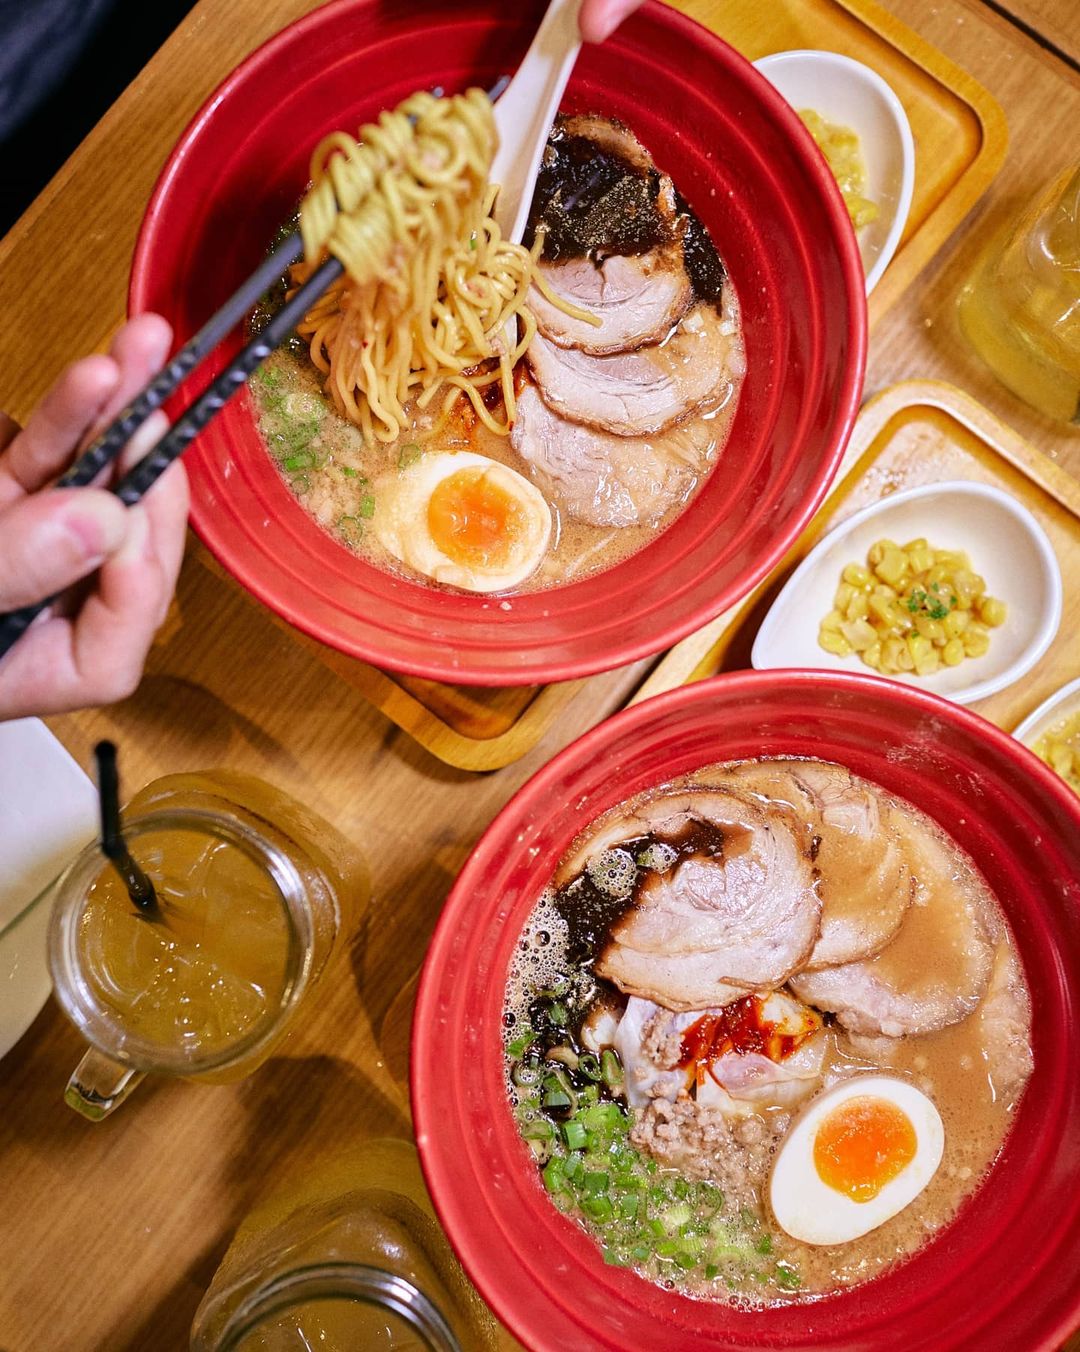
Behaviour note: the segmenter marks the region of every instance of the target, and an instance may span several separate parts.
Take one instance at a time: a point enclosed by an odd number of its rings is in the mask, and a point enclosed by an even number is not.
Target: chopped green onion
[[[512,1057],[521,1057],[536,1039],[537,1035],[533,1029],[529,1029],[507,1045],[507,1052]],[[344,517],[340,520],[351,520],[354,518]]]
[[[607,1193],[610,1185],[610,1179],[607,1172],[595,1171],[589,1171],[584,1174],[582,1182],[582,1189],[586,1196],[597,1196]]]
[[[784,1290],[797,1290],[801,1285],[801,1278],[797,1270],[787,1263],[779,1262],[776,1268],[775,1279],[777,1286]]]
[[[596,1223],[602,1225],[606,1224],[612,1220],[614,1215],[614,1208],[610,1198],[605,1195],[585,1197],[581,1203],[582,1209],[588,1217]]]
[[[362,518],[369,519],[374,515],[375,509],[375,499],[371,494],[367,494],[362,497],[359,506],[359,513]]]
[[[599,1081],[601,1077],[599,1057],[595,1053],[585,1052],[580,1055],[578,1062],[578,1068],[582,1075],[593,1081]]]
[[[409,443],[400,448],[398,459],[398,465],[399,469],[404,469],[418,461],[421,456],[421,449],[419,445],[415,443]]]
[[[600,1057],[601,1071],[601,1076],[604,1083],[610,1090],[620,1089],[623,1084],[623,1068],[618,1054],[613,1049],[604,1049]]]
[[[542,1074],[541,1064],[537,1058],[531,1057],[527,1060],[517,1062],[511,1072],[511,1077],[514,1083],[520,1087],[526,1087],[538,1083]]]
[[[551,1193],[556,1193],[564,1189],[565,1184],[564,1163],[560,1157],[554,1156],[542,1170],[542,1176],[545,1188]]]
[[[316,456],[311,451],[302,451],[289,456],[284,461],[284,466],[286,470],[291,472],[312,469],[316,463]]]
[[[564,1003],[557,1001],[550,1006],[547,1012],[549,1020],[553,1026],[561,1028],[566,1027],[569,1021],[569,1011]]]
[[[586,1136],[585,1130],[581,1123],[575,1120],[571,1120],[562,1124],[562,1130],[566,1145],[569,1150],[574,1151],[582,1149],[585,1144]]]
[[[763,1233],[758,1240],[755,1246],[756,1252],[762,1255],[768,1255],[772,1253],[773,1249],[772,1237],[767,1233]]]
[[[713,1280],[719,1275],[719,1267],[713,1263],[706,1265],[704,1274],[707,1280]]]
[[[359,474],[358,470],[350,466],[343,466],[341,471],[344,476],[351,479],[353,478],[357,478]]]
[[[636,1218],[639,1207],[640,1199],[637,1193],[627,1193],[617,1199],[618,1214],[624,1219],[632,1220]]]

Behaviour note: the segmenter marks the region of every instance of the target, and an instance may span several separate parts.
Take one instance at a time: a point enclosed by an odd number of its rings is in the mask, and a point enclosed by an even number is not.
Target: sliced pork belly
[[[686,315],[672,336],[664,343],[606,356],[592,356],[574,349],[562,349],[539,334],[534,338],[526,358],[547,405],[567,419],[626,436],[657,433],[697,411],[717,409],[733,391],[727,362],[734,343],[714,305],[698,305]]]
[[[998,1094],[1005,1097],[1013,1097],[1025,1085],[1033,1067],[1030,1008],[1019,961],[1010,943],[1003,936],[997,943],[989,986],[976,1014],[982,1025],[979,1039],[986,1052],[991,1076]]]
[[[746,996],[746,988],[730,985],[720,977],[725,955],[711,952],[670,956],[641,952],[622,944],[610,944],[596,965],[597,972],[616,984],[623,992],[640,997],[672,1010],[683,1011],[723,1006]]]
[[[902,813],[893,812],[890,822],[906,865],[915,881],[914,897],[895,938],[873,958],[797,975],[789,984],[800,1000],[836,1014],[840,1023],[856,1033],[894,1037],[929,1032],[961,1021],[975,1009],[988,986],[994,957],[994,938],[990,929],[993,899],[979,900],[984,888],[958,853]],[[972,886],[962,888],[956,880],[966,874]]]
[[[597,526],[618,527],[657,523],[674,506],[686,498],[708,461],[716,443],[709,422],[697,418],[654,436],[624,437],[566,420],[549,408],[531,383],[522,390],[517,400],[517,413],[510,444],[530,466],[533,479],[571,518]]]
[[[816,844],[815,865],[818,871],[822,906],[820,935],[806,967],[810,970],[856,961],[871,956],[886,946],[897,933],[913,896],[913,883],[893,834],[881,820],[877,797],[858,785],[849,771],[839,766],[795,761],[767,761],[734,766],[728,771],[734,785],[753,793],[757,799],[787,807]]]
[[[539,270],[545,281],[557,295],[601,320],[599,327],[568,315],[551,303],[535,285],[529,292],[528,303],[542,335],[561,348],[574,348],[593,355],[603,355],[660,342],[680,320],[692,301],[692,285],[683,265],[681,243],[676,241],[665,247],[638,255],[611,255],[599,265],[587,257],[556,263],[541,263]]]
[[[719,855],[689,854],[667,872],[648,874],[628,911],[611,927],[611,942],[596,967],[605,976],[627,964],[611,951],[621,946],[656,959],[653,988],[660,991],[669,978],[664,964],[674,957],[712,955],[715,982],[755,989],[774,989],[803,966],[818,938],[820,907],[808,854],[783,822],[769,820],[760,808],[731,794],[701,791],[651,801],[635,813],[660,839],[675,837],[680,827],[694,820],[716,827],[723,841]],[[680,989],[670,989],[670,998],[684,1004],[686,997]]]

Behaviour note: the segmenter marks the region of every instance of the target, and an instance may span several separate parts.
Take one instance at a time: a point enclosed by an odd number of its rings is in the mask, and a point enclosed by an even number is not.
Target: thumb
[[[22,499],[0,514],[0,613],[52,596],[91,574],[124,543],[127,533],[126,509],[116,496],[101,490],[80,488],[48,490]]]

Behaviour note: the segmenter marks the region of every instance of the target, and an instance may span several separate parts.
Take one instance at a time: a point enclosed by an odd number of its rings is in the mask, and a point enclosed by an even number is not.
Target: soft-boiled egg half
[[[885,1076],[856,1076],[817,1097],[796,1122],[780,1148],[770,1177],[769,1202],[777,1222],[790,1236],[811,1244],[831,1245],[854,1240],[883,1224],[914,1200],[932,1178],[940,1163],[945,1139],[942,1123],[934,1102],[907,1081]]]
[[[477,592],[496,592],[518,586],[534,572],[546,553],[552,530],[551,511],[540,491],[520,474],[494,460],[472,452],[429,452],[403,469],[382,477],[375,486],[378,505],[372,524],[377,539],[396,559],[437,582]]]

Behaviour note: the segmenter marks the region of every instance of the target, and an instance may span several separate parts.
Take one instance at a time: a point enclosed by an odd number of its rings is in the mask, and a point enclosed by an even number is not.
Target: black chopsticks
[[[146,419],[163,404],[303,252],[300,234],[296,231],[286,238],[101,434],[57,482],[57,487],[88,486],[116,457]],[[133,506],[247,381],[260,364],[285,340],[314,303],[345,271],[337,259],[329,258],[251,340],[235,356],[220,376],[190,405],[149,453],[108,489],[129,506]],[[38,616],[58,599],[53,596],[0,616],[0,660]],[[493,104],[507,89],[511,79],[503,74],[487,93]],[[440,86],[431,92],[439,97],[444,92]]]
[[[162,369],[58,481],[57,487],[86,486],[110,464],[153,411],[157,410],[303,251],[299,233],[294,233],[275,249],[176,356]],[[198,399],[191,404],[143,459],[109,488],[127,505],[133,506],[239,390],[261,363],[284,341],[315,302],[345,270],[336,257],[326,260],[300,289],[277,311],[259,334],[246,344]],[[12,647],[34,620],[58,598],[52,596],[0,616],[0,659]]]

